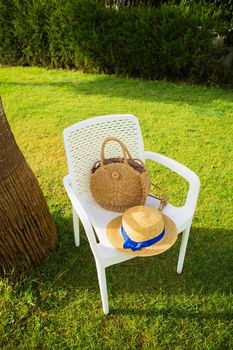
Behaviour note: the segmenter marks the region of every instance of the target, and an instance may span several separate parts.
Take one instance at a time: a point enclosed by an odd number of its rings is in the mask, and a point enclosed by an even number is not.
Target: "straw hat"
[[[169,249],[175,242],[178,235],[175,223],[167,216],[154,208],[146,206],[135,206],[125,211],[123,215],[111,220],[106,227],[106,233],[109,240],[114,247],[122,252],[137,256],[150,256],[159,254]]]

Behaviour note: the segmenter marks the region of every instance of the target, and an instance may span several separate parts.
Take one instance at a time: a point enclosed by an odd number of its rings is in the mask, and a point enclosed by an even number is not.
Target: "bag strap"
[[[121,147],[123,153],[124,159],[124,163],[127,164],[128,164],[127,159],[132,159],[131,155],[126,147],[122,141],[115,137],[108,137],[106,138],[105,138],[101,146],[101,156],[100,165],[103,166],[104,164],[105,157],[104,154],[106,144],[110,141],[114,141],[118,143]]]
[[[150,183],[153,187],[157,189],[162,193],[162,197],[157,196],[152,194],[149,194],[149,196],[157,199],[160,200],[160,204],[158,210],[161,211],[165,208],[164,207],[168,204],[168,198],[164,190],[159,187],[159,186],[152,183]]]

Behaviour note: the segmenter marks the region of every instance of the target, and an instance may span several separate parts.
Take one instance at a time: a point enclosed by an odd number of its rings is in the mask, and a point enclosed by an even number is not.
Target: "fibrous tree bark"
[[[26,267],[38,265],[45,259],[51,250],[55,247],[57,239],[56,230],[43,194],[38,182],[35,176],[26,161],[16,142],[5,114],[0,97],[0,266],[3,271],[19,270]]]

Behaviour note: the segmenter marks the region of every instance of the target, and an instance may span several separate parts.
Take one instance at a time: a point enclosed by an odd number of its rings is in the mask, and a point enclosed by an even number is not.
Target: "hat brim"
[[[175,224],[169,217],[164,214],[162,214],[165,226],[165,234],[161,240],[154,244],[150,246],[137,251],[132,251],[131,249],[127,249],[123,248],[124,241],[121,232],[122,219],[122,215],[114,219],[109,222],[106,228],[106,232],[108,239],[112,245],[114,247],[118,250],[124,253],[136,256],[141,256],[143,257],[157,255],[162,253],[169,249],[172,245],[176,242],[178,235],[177,229]]]

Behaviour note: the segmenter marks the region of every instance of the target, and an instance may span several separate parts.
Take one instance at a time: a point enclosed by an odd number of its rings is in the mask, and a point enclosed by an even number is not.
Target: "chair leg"
[[[107,288],[106,277],[105,268],[99,265],[101,264],[96,264],[98,277],[99,284],[101,297],[104,314],[108,314],[109,312],[108,297],[107,292]]]
[[[182,272],[183,268],[184,261],[186,252],[187,245],[190,231],[191,225],[190,225],[183,231],[182,236],[181,246],[180,249],[179,256],[177,268],[177,273],[180,274]]]
[[[79,227],[79,218],[73,206],[72,206],[73,221],[74,237],[75,245],[77,248],[80,244],[80,240]]]

